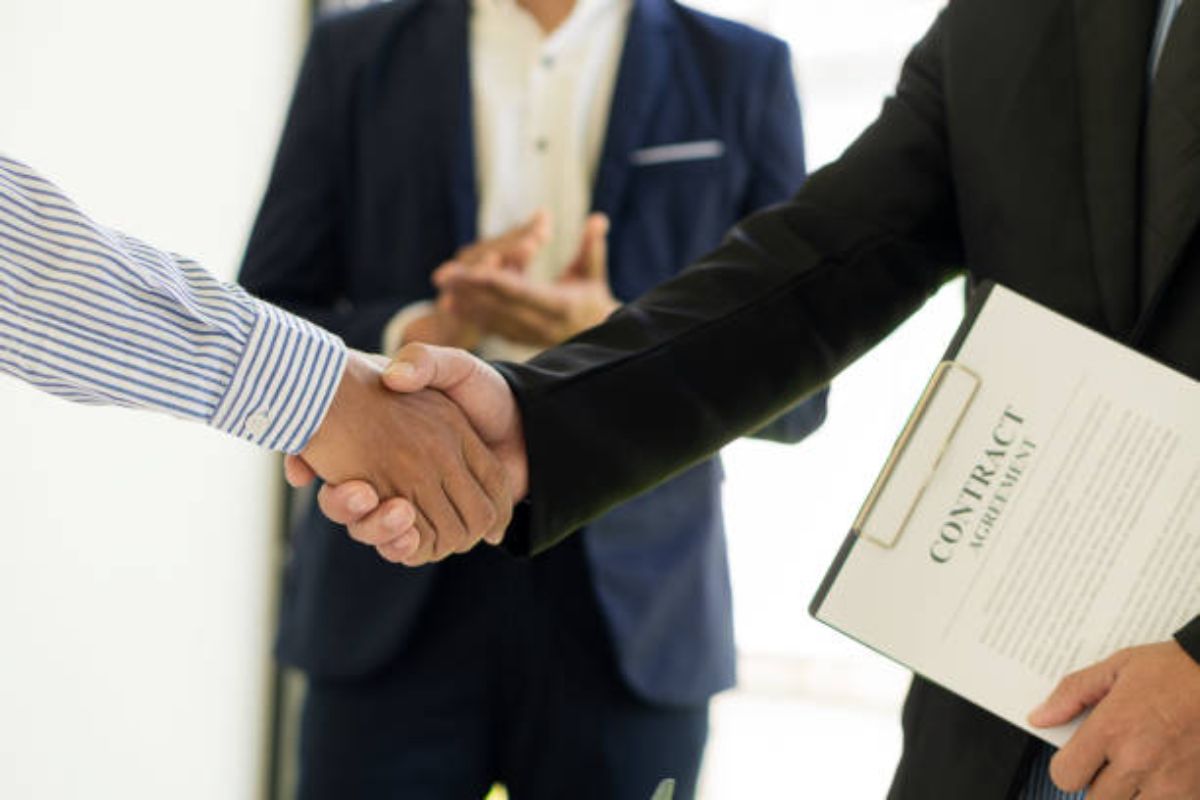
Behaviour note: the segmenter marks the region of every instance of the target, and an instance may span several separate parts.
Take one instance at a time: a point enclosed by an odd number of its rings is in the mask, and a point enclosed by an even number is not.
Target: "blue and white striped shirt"
[[[214,278],[197,264],[96,224],[59,190],[30,167],[0,155],[0,370],[69,401],[157,410],[204,424],[271,449],[292,453],[301,451],[322,421],[344,369],[347,350],[337,337]]]

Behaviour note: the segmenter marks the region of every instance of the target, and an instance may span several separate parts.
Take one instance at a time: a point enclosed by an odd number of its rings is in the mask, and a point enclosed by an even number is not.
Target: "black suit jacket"
[[[1171,233],[1173,266],[1148,296],[1138,297],[1138,173],[1147,61],[1157,3],[1131,0],[954,0],[907,59],[896,91],[877,119],[837,162],[813,175],[789,203],[744,220],[716,252],[614,317],[609,323],[522,366],[502,366],[521,404],[530,458],[532,493],[512,546],[543,549],[602,509],[695,462],[825,382],[891,331],[946,281],[959,274],[994,280],[1194,377],[1200,376],[1200,156],[1187,167],[1195,178],[1179,228]],[[919,678],[904,709],[905,751],[891,794],[896,798],[1014,798],[1031,741],[1024,733]],[[1200,620],[1178,634],[1193,655],[1200,655]]]

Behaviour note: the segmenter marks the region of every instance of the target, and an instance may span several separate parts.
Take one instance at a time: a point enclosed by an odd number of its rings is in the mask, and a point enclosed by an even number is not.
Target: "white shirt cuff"
[[[405,306],[390,319],[384,329],[381,345],[383,354],[389,357],[393,356],[404,343],[404,335],[408,326],[417,319],[427,315],[435,309],[435,303],[431,301],[419,301]]]

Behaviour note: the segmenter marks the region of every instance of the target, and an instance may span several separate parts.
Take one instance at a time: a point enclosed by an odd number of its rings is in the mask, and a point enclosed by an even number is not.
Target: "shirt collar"
[[[565,28],[573,24],[577,19],[589,17],[609,7],[620,4],[623,0],[576,0],[575,6],[558,30]],[[519,4],[517,0],[472,0],[472,10],[478,14],[504,14],[527,13]]]

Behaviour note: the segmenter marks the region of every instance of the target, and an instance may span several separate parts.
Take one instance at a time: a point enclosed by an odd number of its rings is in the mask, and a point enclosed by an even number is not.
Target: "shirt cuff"
[[[312,324],[266,303],[256,303],[257,315],[231,381],[209,424],[221,431],[270,449],[294,454],[302,451],[323,420],[343,374],[347,357],[346,347],[339,338]]]
[[[389,357],[393,356],[404,343],[404,335],[408,326],[414,321],[432,312],[436,305],[431,301],[419,301],[405,306],[390,319],[384,329],[381,345],[383,354]]]
[[[1200,664],[1200,616],[1197,616],[1189,623],[1175,634],[1175,638],[1188,654],[1196,661]]]

